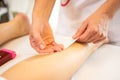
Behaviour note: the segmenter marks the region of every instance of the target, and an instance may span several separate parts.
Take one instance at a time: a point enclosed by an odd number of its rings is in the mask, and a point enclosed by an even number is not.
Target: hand
[[[42,53],[48,53],[57,52],[63,50],[63,46],[59,44],[57,44],[54,40],[54,39],[51,28],[48,22],[44,23],[39,23],[32,26],[30,32],[30,42],[32,46],[37,52]]]
[[[89,42],[96,43],[101,42],[102,41],[106,39],[107,39],[108,26],[109,18],[106,14],[100,12],[96,12],[90,16],[84,21],[82,25],[78,30],[73,37],[75,40],[76,38],[78,42],[84,42],[91,43]]]

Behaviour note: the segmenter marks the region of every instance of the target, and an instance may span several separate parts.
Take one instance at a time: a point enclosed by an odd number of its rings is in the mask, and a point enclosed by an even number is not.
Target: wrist
[[[37,19],[33,19],[32,24],[32,26],[35,26],[38,27],[36,26],[40,27],[44,26],[47,22],[48,24],[48,21],[43,19],[39,19],[35,18]]]
[[[108,19],[112,19],[113,17],[113,13],[111,13],[109,9],[105,8],[107,9],[103,8],[102,10],[102,8],[97,12],[99,13],[108,18]]]

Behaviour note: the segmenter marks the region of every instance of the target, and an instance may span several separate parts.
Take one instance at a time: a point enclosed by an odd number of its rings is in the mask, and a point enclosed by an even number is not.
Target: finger
[[[47,54],[54,53],[54,51],[52,47],[50,47],[39,51],[39,54]]]
[[[33,42],[30,41],[32,47],[39,53],[40,53],[40,50],[39,45],[37,45]]]
[[[92,32],[88,27],[87,30],[80,36],[79,37],[79,41],[82,42],[88,42],[89,38],[93,37],[92,36]]]
[[[36,46],[37,45],[40,49],[44,49],[45,48],[45,44],[40,35],[38,34],[33,35],[35,36],[31,35],[30,37],[30,40],[32,44]]]
[[[83,40],[85,42],[91,42],[98,39],[101,35],[100,30],[99,32],[99,27],[94,25],[90,25],[90,27],[89,25],[85,33],[80,36],[81,40]]]
[[[73,39],[78,39],[78,37],[82,34],[83,34],[86,29],[88,24],[87,25],[87,21],[85,24],[85,21],[82,25],[81,27],[80,25],[80,27],[75,34],[74,36],[73,34]]]
[[[103,32],[100,36],[99,34],[95,37],[97,38],[92,41],[93,42],[97,41],[105,37],[103,34]]]
[[[39,53],[43,53],[43,52],[45,53],[45,52],[48,52],[43,50],[44,49],[44,46],[41,47],[41,45],[39,45],[44,43],[41,43],[42,41],[39,42],[40,39],[39,38],[37,39],[37,38],[35,38],[35,36],[34,37],[32,35],[30,36],[30,42],[32,47]],[[39,40],[38,39],[39,39]],[[42,51],[43,50],[43,51]]]
[[[49,54],[54,52],[53,47],[52,49],[51,45],[47,46],[45,47],[47,48],[41,49],[39,47],[35,47],[36,51],[40,54]]]
[[[56,44],[56,42],[53,46],[54,52],[59,52],[63,50],[64,48],[65,47],[61,44]]]
[[[37,45],[36,42],[31,39],[30,38],[30,43],[33,48],[34,48],[39,54],[40,50],[38,43]]]
[[[49,53],[58,52],[62,51],[64,47],[62,46],[64,45],[54,43],[50,43],[52,44],[46,45],[46,48],[42,50],[39,50],[45,53]]]
[[[44,50],[40,50],[40,52],[46,54],[46,53],[50,53],[59,52],[63,50],[63,45],[54,43],[54,44],[47,45],[45,49]]]
[[[98,30],[99,30],[96,36],[95,35],[93,40],[93,37],[90,41],[90,42],[97,43],[101,41],[105,38],[105,35],[103,29],[104,26],[103,23],[102,24],[98,24]]]
[[[93,42],[97,40],[103,36],[104,35],[99,32],[95,34],[90,38],[89,38],[88,42],[91,43],[89,42]]]
[[[89,39],[92,37],[89,35],[84,38],[82,37],[81,39],[81,37],[76,41],[79,42],[89,42]]]
[[[59,47],[55,46],[53,46],[54,52],[59,52],[63,50]]]
[[[99,39],[93,42],[95,44],[100,42],[106,39],[106,37],[104,36]]]
[[[107,38],[102,38],[104,39],[101,39],[97,41],[93,42],[95,44],[100,42],[106,39]]]

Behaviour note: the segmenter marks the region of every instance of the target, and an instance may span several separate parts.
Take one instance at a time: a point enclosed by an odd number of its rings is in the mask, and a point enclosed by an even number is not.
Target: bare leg
[[[4,73],[5,74],[1,75],[9,80],[69,80],[70,78],[73,74],[80,66],[93,51],[98,48],[101,44],[89,46],[85,44],[74,43],[74,44],[65,50],[64,51],[53,54],[48,55],[44,56],[38,56],[40,55],[34,56],[19,63]]]
[[[0,25],[0,45],[10,40],[24,35],[28,34],[29,30],[29,25],[30,27],[29,22],[29,20],[28,22],[27,16],[23,15],[25,14],[20,13],[18,14],[17,14],[15,18],[9,22],[1,24]]]

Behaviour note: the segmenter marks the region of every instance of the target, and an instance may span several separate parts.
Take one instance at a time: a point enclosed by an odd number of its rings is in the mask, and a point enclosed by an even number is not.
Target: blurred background
[[[17,13],[22,12],[26,14],[29,18],[31,20],[32,9],[34,4],[34,0],[0,0],[0,19],[1,23],[4,22],[5,22],[14,18],[14,17]]]
[[[20,12],[21,12],[27,15],[31,24],[32,20],[32,12],[34,4],[34,0],[0,0],[0,23],[6,22],[13,19],[16,14]],[[51,16],[50,19],[50,24],[52,24],[52,28],[55,29],[57,25],[58,14],[59,10],[59,1],[61,0],[56,0],[56,3]]]

